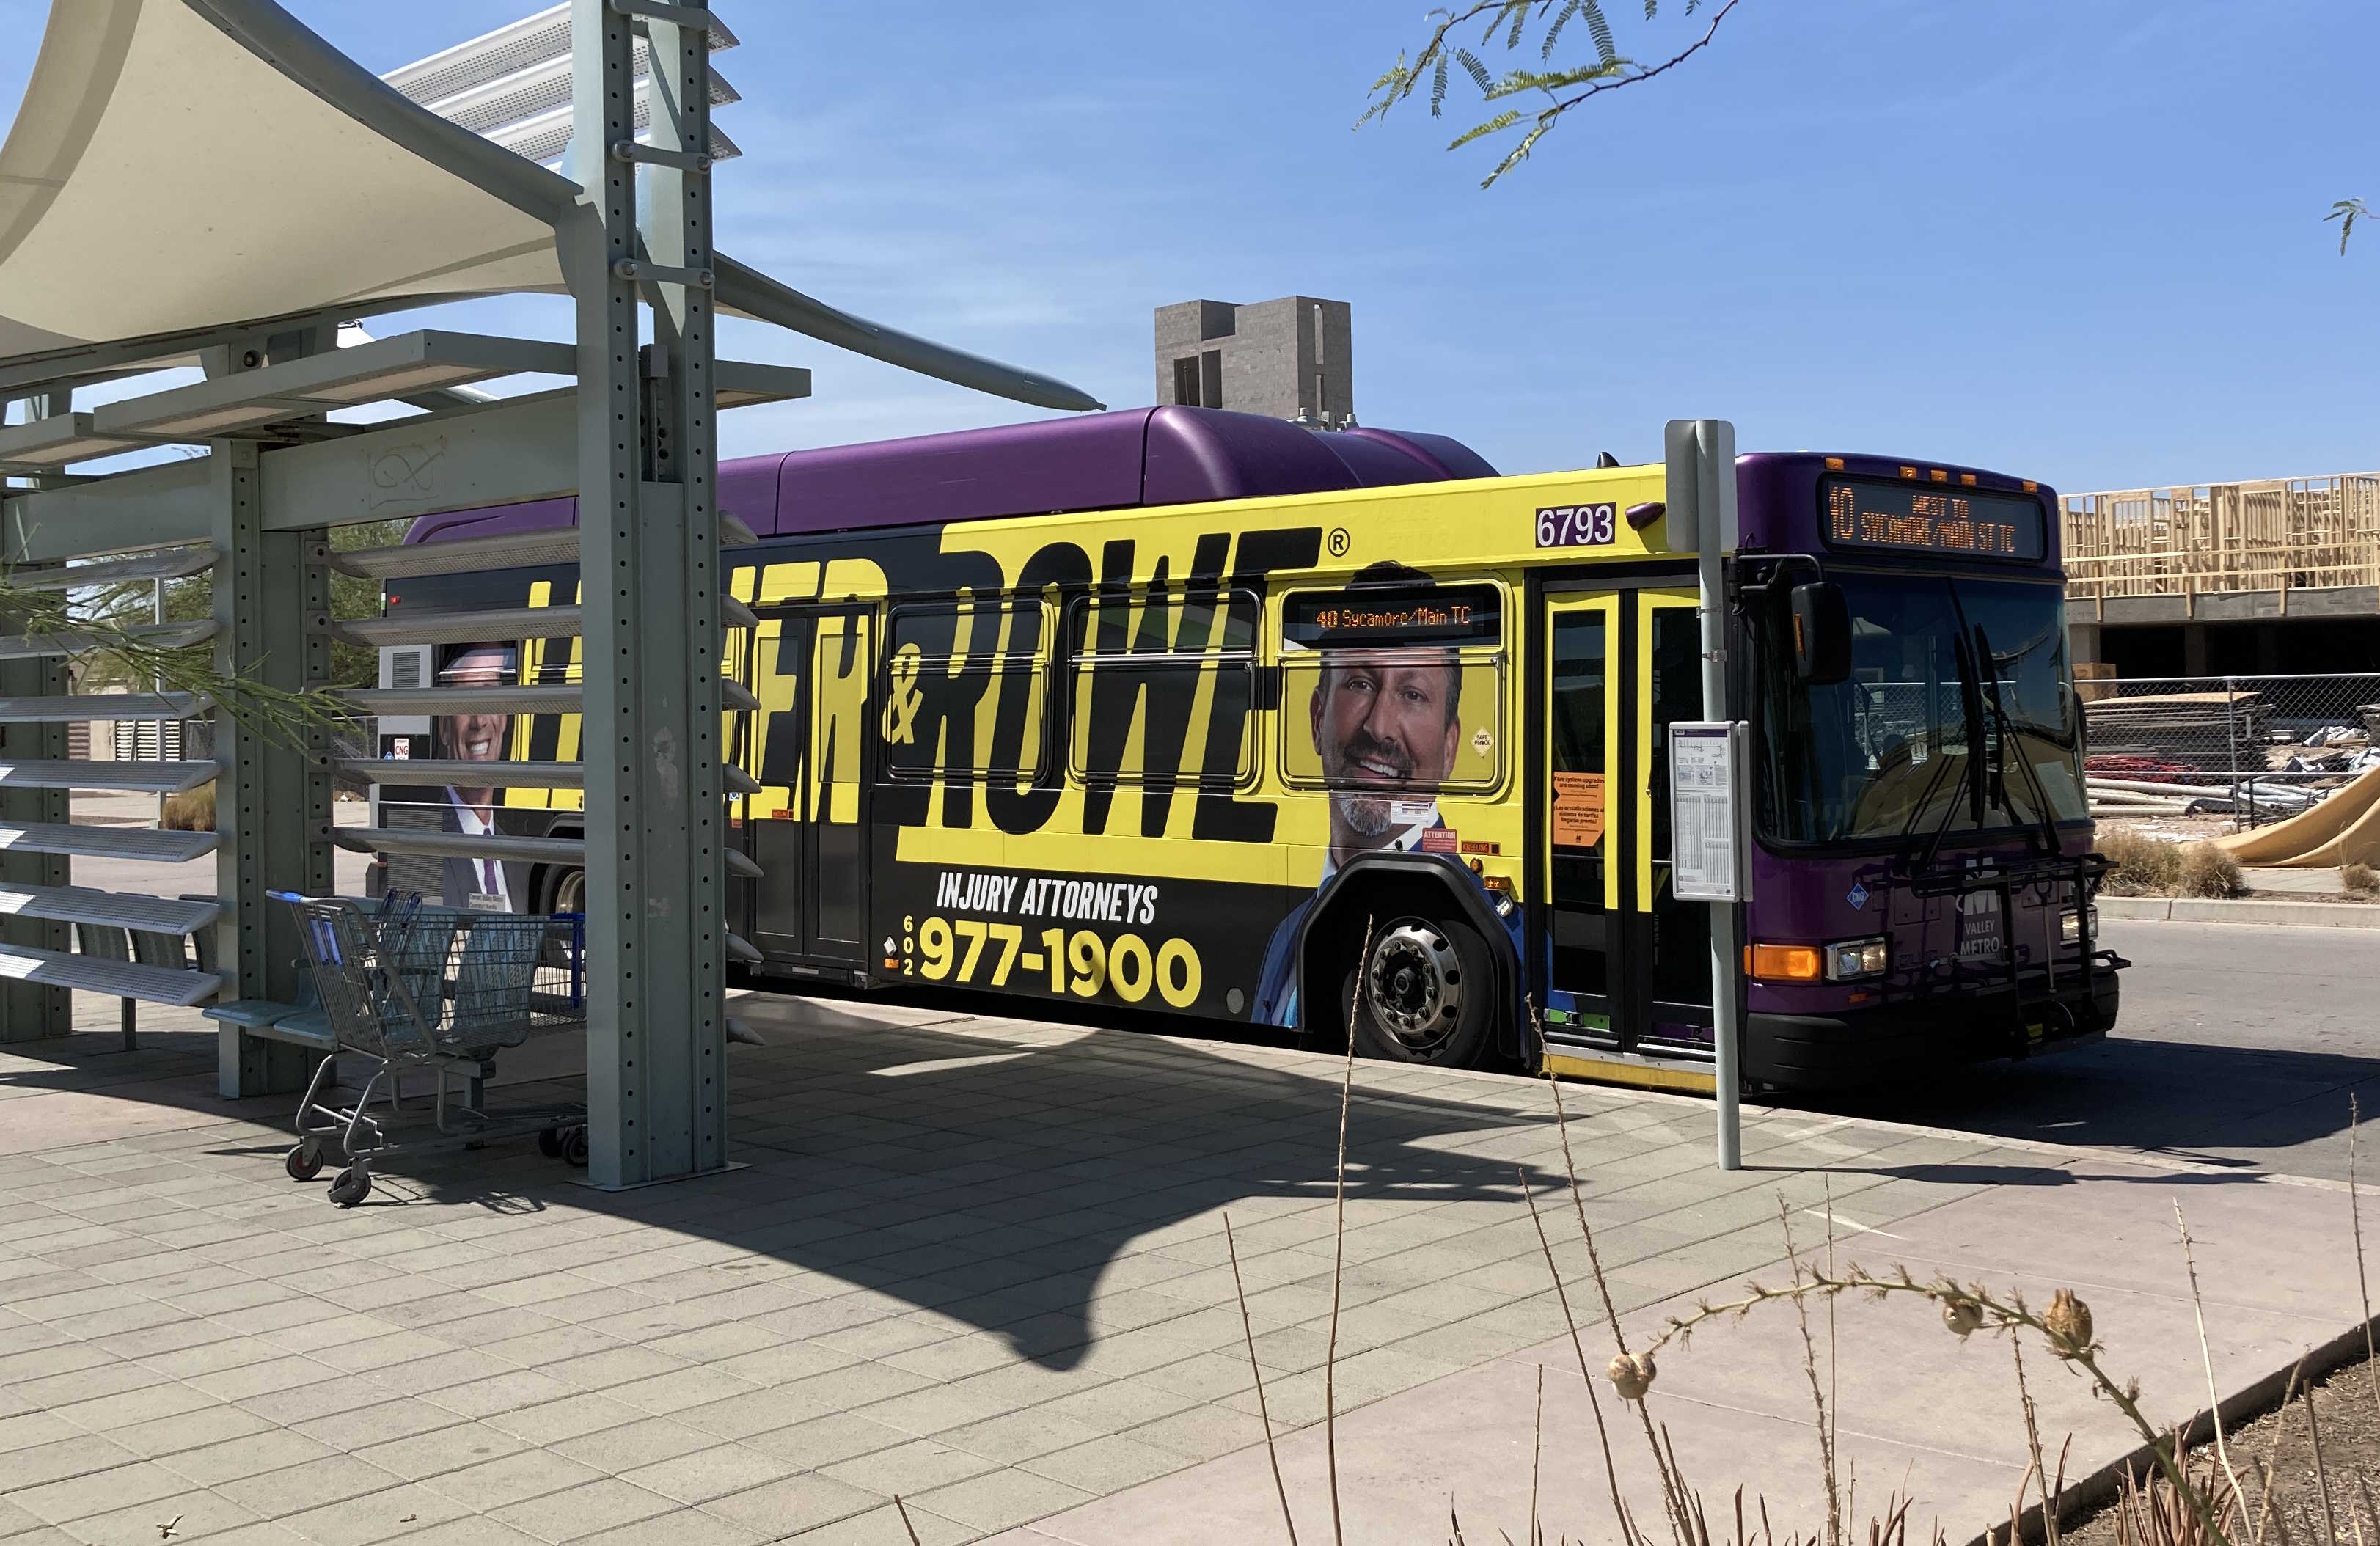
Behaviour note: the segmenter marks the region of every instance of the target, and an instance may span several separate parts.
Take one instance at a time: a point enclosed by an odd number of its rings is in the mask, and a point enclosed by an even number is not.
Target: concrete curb
[[[2217,1408],[2226,1432],[2276,1408],[2294,1385],[2317,1382],[2364,1355],[2370,1338],[2380,1337],[2380,1316],[2370,1322],[2360,1322],[2222,1400]],[[2129,1467],[2145,1476],[2156,1464],[2151,1446],[2142,1444],[2127,1455],[2067,1483],[2059,1497],[2059,1526],[2069,1530],[2118,1499],[2122,1474]],[[2193,1449],[2208,1444],[2214,1436],[2214,1413],[2203,1407],[2181,1430],[2184,1445]],[[2021,1539],[2033,1543],[2046,1540],[2042,1504],[2037,1503],[2023,1512],[2020,1528]],[[1968,1546],[1988,1546],[2007,1534],[2005,1527],[1988,1528],[1971,1541]]]
[[[2208,922],[2380,931],[2380,906],[2345,902],[2341,903],[2103,896],[2096,903],[2101,918],[2131,920]]]

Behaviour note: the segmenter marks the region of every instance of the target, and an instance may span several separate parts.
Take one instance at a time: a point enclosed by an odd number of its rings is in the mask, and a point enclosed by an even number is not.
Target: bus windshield
[[[1847,681],[1820,685],[1800,682],[1793,672],[1790,614],[1780,586],[1753,624],[1759,632],[1761,821],[1766,835],[1786,843],[1930,841],[1941,834],[2025,828],[2088,819],[2081,769],[2080,717],[2068,665],[2061,590],[2055,582],[1834,571],[1852,620],[1853,666]]]

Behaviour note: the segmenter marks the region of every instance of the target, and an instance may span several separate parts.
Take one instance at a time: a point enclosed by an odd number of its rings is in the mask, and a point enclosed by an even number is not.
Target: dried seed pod
[[[1641,1402],[1655,1379],[1657,1369],[1650,1351],[1633,1355],[1623,1353],[1616,1355],[1608,1366],[1607,1375],[1622,1399]]]
[[[1981,1307],[1972,1299],[1956,1296],[1943,1299],[1942,1315],[1945,1326],[1962,1341],[1981,1326],[1983,1318]]]
[[[2043,1318],[2052,1339],[2052,1351],[2060,1358],[2070,1358],[2090,1347],[2093,1341],[2093,1319],[2087,1304],[2077,1297],[2070,1289],[2058,1288]]]

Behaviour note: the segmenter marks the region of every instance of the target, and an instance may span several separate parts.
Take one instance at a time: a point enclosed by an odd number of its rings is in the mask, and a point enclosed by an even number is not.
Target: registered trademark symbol
[[[1345,556],[1353,543],[1350,534],[1345,528],[1333,528],[1328,535],[1328,547],[1330,554],[1335,557]]]

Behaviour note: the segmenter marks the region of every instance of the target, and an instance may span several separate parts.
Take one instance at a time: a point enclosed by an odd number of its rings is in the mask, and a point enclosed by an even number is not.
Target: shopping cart
[[[328,1056],[318,1067],[298,1112],[298,1142],[285,1158],[291,1178],[309,1181],[322,1169],[326,1146],[335,1142],[348,1161],[329,1189],[333,1202],[351,1207],[370,1194],[373,1163],[392,1157],[456,1149],[534,1133],[544,1151],[583,1165],[587,1158],[585,1106],[543,1104],[488,1109],[480,1098],[498,1050],[518,1046],[541,1030],[570,1025],[533,1003],[532,985],[559,964],[577,980],[584,925],[577,918],[481,913],[423,906],[418,896],[393,895],[370,909],[351,900],[273,893],[294,909],[312,980],[339,1053],[366,1062],[370,1074],[352,1106],[331,1102],[339,1058]],[[405,1077],[427,1073],[427,1122],[402,1120],[423,1108],[406,1105]],[[375,1099],[385,1097],[387,1124],[370,1114]]]

